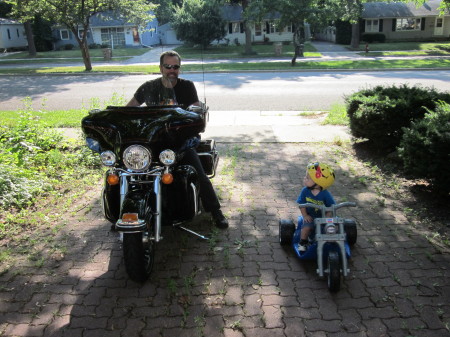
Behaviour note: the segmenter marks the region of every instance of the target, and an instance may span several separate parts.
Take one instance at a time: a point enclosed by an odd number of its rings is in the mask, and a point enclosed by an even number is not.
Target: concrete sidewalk
[[[311,115],[303,116],[301,111],[210,111],[209,116],[209,120],[205,132],[201,134],[203,139],[211,138],[221,143],[307,143],[324,142],[331,143],[337,141],[349,141],[351,138],[348,127],[340,125],[321,125],[326,115]],[[81,136],[81,130],[78,128],[60,128],[65,136],[71,138],[77,138]]]
[[[332,142],[338,140],[346,141],[351,139],[349,132],[347,127],[338,125],[321,125],[325,115],[302,116],[301,112],[287,111],[211,111],[209,121],[206,130],[202,135],[203,138],[214,138],[216,141],[224,143],[235,142],[259,142],[301,143],[316,142]]]

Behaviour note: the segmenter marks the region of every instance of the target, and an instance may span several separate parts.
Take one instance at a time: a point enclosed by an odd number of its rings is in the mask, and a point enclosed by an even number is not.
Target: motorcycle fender
[[[147,224],[148,224],[152,216],[151,208],[150,203],[152,191],[146,190],[132,190],[127,193],[124,198],[121,211],[120,218],[122,218],[123,214],[128,213],[138,213],[139,220],[145,220]]]

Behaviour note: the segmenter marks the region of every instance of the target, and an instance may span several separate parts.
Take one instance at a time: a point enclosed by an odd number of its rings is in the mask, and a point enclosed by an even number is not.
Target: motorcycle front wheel
[[[328,255],[328,260],[327,258],[328,264],[328,287],[331,292],[335,292],[339,291],[340,288],[341,276],[340,259],[339,254],[337,251],[330,251]]]
[[[151,273],[153,267],[155,251],[154,242],[150,240],[143,240],[143,233],[124,233],[123,238],[123,246],[124,260],[127,273],[132,280],[138,282],[143,282],[147,280]]]

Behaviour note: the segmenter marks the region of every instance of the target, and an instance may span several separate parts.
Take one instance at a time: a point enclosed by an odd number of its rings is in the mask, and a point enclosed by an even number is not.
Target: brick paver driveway
[[[388,186],[379,186],[370,179],[370,169],[353,159],[340,146],[319,144],[221,144],[220,174],[213,180],[231,224],[227,231],[211,231],[205,214],[190,227],[212,236],[208,242],[171,228],[164,228],[164,239],[157,247],[157,262],[151,279],[143,285],[129,281],[124,270],[121,248],[117,233],[109,232],[110,225],[102,217],[99,205],[99,186],[86,196],[85,207],[80,207],[61,232],[61,243],[67,246],[67,254],[39,268],[23,266],[0,275],[0,336],[176,336],[279,337],[310,336],[449,336],[450,314],[449,255],[440,251],[428,241],[422,224],[408,222],[400,201],[385,196],[382,191]],[[315,264],[298,261],[290,249],[281,247],[278,241],[278,219],[283,218],[297,218],[298,212],[295,202],[307,162],[314,159],[325,160],[337,168],[337,181],[331,190],[338,201],[356,201],[359,205],[340,214],[358,220],[358,238],[350,264],[351,272],[338,293],[330,294],[325,281],[316,277]]]

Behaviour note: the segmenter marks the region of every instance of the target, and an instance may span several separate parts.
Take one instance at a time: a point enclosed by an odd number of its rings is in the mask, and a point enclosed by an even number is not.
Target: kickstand
[[[192,234],[202,239],[206,240],[210,240],[209,238],[200,234],[189,229],[179,225],[174,225],[174,227],[179,229],[182,230],[183,230]]]

